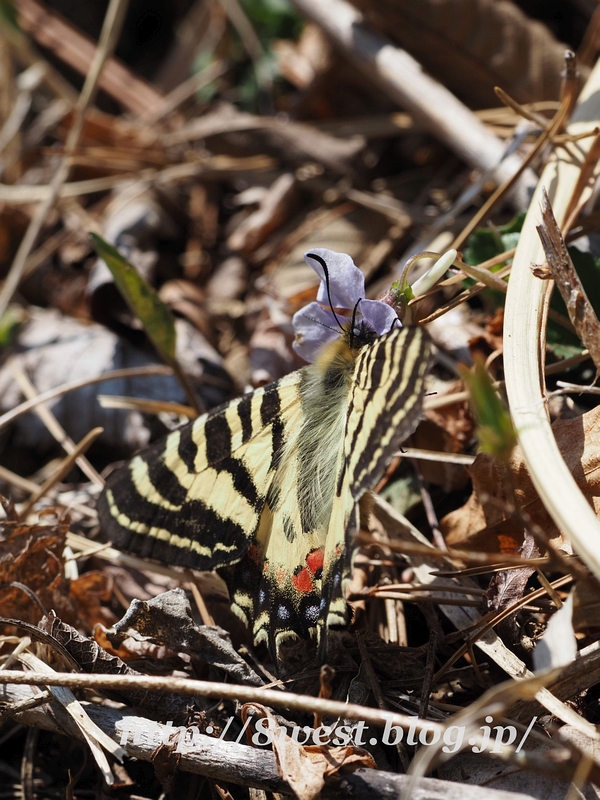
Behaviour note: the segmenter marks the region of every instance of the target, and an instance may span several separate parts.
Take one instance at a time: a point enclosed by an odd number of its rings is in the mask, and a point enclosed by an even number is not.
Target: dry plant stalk
[[[600,324],[583,286],[578,276],[555,218],[546,190],[544,188],[541,203],[543,224],[536,226],[543,246],[550,272],[565,303],[571,320],[578,335],[588,350],[598,372],[600,372]]]

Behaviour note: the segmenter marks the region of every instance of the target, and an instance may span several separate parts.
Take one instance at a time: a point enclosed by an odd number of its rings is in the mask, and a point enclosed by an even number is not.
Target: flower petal
[[[329,277],[329,284],[332,304],[336,308],[352,310],[358,300],[364,298],[364,275],[349,255],[332,251],[325,248],[316,248],[304,254],[304,258],[307,264],[313,268],[322,280],[317,295],[317,301],[324,305],[328,306],[330,301],[326,291],[325,274],[320,258],[325,263]]]
[[[359,304],[358,309],[362,317],[376,332],[380,336],[388,333],[396,326],[400,328],[401,324],[394,309],[389,305],[380,301],[365,299]]]
[[[320,349],[326,344],[337,339],[340,334],[339,327],[334,316],[330,310],[324,308],[316,302],[312,302],[298,311],[293,317],[292,322],[296,337],[292,345],[295,352],[308,362],[314,362]]]

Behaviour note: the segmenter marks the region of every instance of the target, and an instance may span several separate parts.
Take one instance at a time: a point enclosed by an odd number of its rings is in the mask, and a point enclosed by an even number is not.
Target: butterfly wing
[[[296,425],[301,412],[298,387],[302,372],[296,372],[269,386],[255,391],[206,414],[178,429],[134,458],[123,468],[113,473],[97,506],[103,530],[120,549],[169,564],[207,570],[237,563],[250,548],[258,528],[288,426]]]
[[[359,527],[358,501],[382,476],[388,462],[403,440],[413,432],[421,415],[426,376],[432,359],[429,338],[422,327],[405,327],[394,331],[362,349],[358,356],[349,395],[343,450],[339,458],[337,487],[326,542],[323,571],[323,595],[319,627],[320,639],[324,643],[324,628],[345,624],[347,615],[342,586],[349,573],[355,535]]]

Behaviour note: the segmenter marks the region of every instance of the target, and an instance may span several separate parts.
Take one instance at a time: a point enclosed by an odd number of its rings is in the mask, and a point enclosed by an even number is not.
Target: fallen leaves
[[[294,735],[290,736],[284,727],[279,724],[272,713],[266,707],[247,703],[242,709],[242,718],[245,723],[250,712],[258,718],[257,732],[248,738],[256,744],[272,743],[279,773],[294,792],[298,800],[314,800],[320,795],[327,778],[337,774],[341,771],[361,767],[377,768],[372,755],[363,749],[352,745],[340,746],[332,746],[328,744],[301,744],[298,740],[298,731],[294,729]],[[303,736],[312,735],[313,741],[321,736],[326,741],[335,737],[335,729],[325,726],[312,732],[310,728],[303,730]]]
[[[18,521],[2,520],[0,524],[0,595],[3,616],[34,623],[38,621],[46,609],[55,608],[72,620],[76,620],[76,606],[69,594],[69,583],[63,575],[63,553],[68,522],[55,520],[46,524],[25,524]]]
[[[533,523],[541,528],[554,547],[563,548],[567,546],[555,524],[539,498],[530,478],[519,448],[516,449],[510,462],[506,468],[485,454],[479,454],[469,470],[473,481],[473,493],[465,505],[445,516],[440,522],[448,545],[458,549],[469,547],[487,552],[499,552],[516,551],[523,543],[525,526],[518,514],[526,514]],[[551,426],[562,455],[577,484],[596,512],[600,514],[600,409],[596,408],[572,419],[558,420]],[[516,507],[517,517],[512,510]]]

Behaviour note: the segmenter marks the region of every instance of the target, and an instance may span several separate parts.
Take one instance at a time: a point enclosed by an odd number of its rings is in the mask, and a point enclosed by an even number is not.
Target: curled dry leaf
[[[228,238],[227,244],[232,250],[247,256],[251,255],[263,242],[287,220],[293,209],[297,194],[295,176],[290,173],[284,173],[277,178],[261,200],[258,208],[247,217]]]
[[[524,567],[519,569],[506,570],[495,573],[491,579],[486,594],[486,600],[489,609],[497,613],[501,612],[523,597],[528,580],[535,571],[534,567]],[[506,641],[512,645],[518,644],[520,631],[517,622],[516,615],[512,613],[510,617],[501,621],[496,627],[496,631]],[[539,550],[532,535],[527,532],[521,552],[523,559],[536,558],[540,556]]]
[[[95,641],[79,633],[76,629],[60,620],[54,613],[51,613],[40,622],[40,628],[51,635],[69,654],[80,665],[82,672],[93,674],[141,675],[142,673],[132,669],[119,658],[108,653]],[[154,716],[167,720],[186,719],[190,700],[168,692],[158,693],[128,689],[127,691],[110,693],[119,701],[145,709]]]
[[[331,65],[331,45],[322,30],[316,25],[307,22],[298,41],[294,43],[289,40],[279,40],[273,43],[273,50],[277,59],[279,70],[286,79],[299,88],[305,89]]]
[[[523,542],[523,526],[514,522],[507,510],[513,505],[512,485],[514,486],[516,499],[519,509],[527,513],[536,524],[542,528],[557,547],[566,547],[561,534],[539,498],[527,471],[520,449],[516,448],[508,468],[511,474],[485,454],[479,454],[469,470],[473,480],[473,493],[465,505],[442,519],[441,524],[448,545],[457,548],[472,548],[489,552],[499,552],[518,549]],[[600,447],[600,407],[575,418],[555,421],[552,428],[563,458],[581,490],[596,512],[600,514],[600,466],[597,455]]]
[[[110,576],[102,571],[89,571],[70,582],[70,597],[76,601],[80,618],[85,624],[87,628],[91,629],[99,622],[109,625],[114,619],[114,614],[103,604],[111,600],[113,592],[113,582]]]
[[[69,619],[75,621],[77,616],[74,601],[69,596],[69,583],[64,576],[63,552],[69,523],[39,524],[29,525],[14,521],[3,520],[0,526],[0,584],[5,584],[0,587],[0,612],[2,616],[35,623],[39,620],[43,612],[26,591],[20,587],[7,585],[12,582],[21,584],[36,595],[43,607],[57,609]]]
[[[133,600],[124,617],[114,625],[112,630],[104,632],[114,646],[120,644],[130,629],[158,644],[163,645],[175,652],[186,652],[229,675],[233,681],[258,686],[263,685],[263,681],[249,666],[233,647],[228,633],[217,626],[197,625],[191,617],[191,608],[184,591],[180,588],[163,593],[148,601]]]
[[[318,745],[303,745],[293,740],[265,707],[254,704],[245,704],[242,709],[242,717],[245,722],[249,712],[253,712],[262,720],[266,720],[266,724],[262,725],[263,738],[269,733],[280,775],[289,785],[299,800],[314,800],[319,796],[325,784],[326,778],[350,767],[353,769],[361,767],[376,768],[376,764],[371,754],[361,748],[349,745],[337,747],[326,744]],[[320,730],[316,729],[314,733],[315,738]],[[327,738],[324,729],[322,738]],[[255,734],[260,740],[260,734]]]

